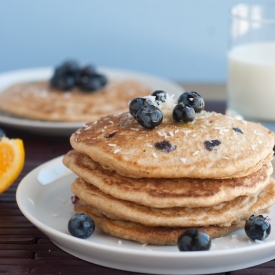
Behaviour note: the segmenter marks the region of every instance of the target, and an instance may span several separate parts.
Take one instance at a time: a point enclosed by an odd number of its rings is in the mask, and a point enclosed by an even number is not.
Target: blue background
[[[115,67],[148,73],[168,78],[175,81],[188,82],[225,82],[227,77],[226,54],[229,43],[229,11],[231,6],[240,2],[235,0],[112,0],[0,0],[0,72],[18,69],[45,66],[54,66],[70,58],[76,59],[81,63],[91,63],[97,66]]]

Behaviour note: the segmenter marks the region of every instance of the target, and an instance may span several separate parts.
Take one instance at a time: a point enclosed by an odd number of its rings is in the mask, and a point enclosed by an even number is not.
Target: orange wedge
[[[23,142],[21,139],[10,139],[6,137],[2,137],[0,140],[0,193],[2,193],[9,188],[11,184],[15,181],[21,172],[23,168],[25,159],[25,152]]]

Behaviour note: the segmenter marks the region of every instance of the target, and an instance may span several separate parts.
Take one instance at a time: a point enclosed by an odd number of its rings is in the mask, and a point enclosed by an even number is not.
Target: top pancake
[[[178,178],[182,177],[199,178],[225,178],[244,177],[260,169],[265,163],[269,163],[273,155],[274,137],[271,131],[259,124],[235,119],[218,113],[202,111],[202,114],[197,115],[195,121],[191,124],[178,123],[170,121],[161,123],[158,127],[152,130],[148,130],[140,126],[129,113],[111,115],[93,122],[88,123],[71,135],[70,141],[73,148],[77,151],[88,155],[95,161],[105,167],[115,171],[119,174],[130,177],[167,178]],[[161,145],[165,145],[161,151]],[[157,146],[158,142],[163,142]]]
[[[120,81],[110,80],[108,84],[103,88],[95,92],[88,92],[82,91],[77,88],[70,91],[64,91],[53,88],[49,86],[49,82],[45,81],[37,82],[28,82],[12,85],[0,94],[0,110],[15,116],[31,119],[38,120],[52,121],[83,122],[95,120],[102,116],[128,110],[128,103],[133,97],[149,95],[153,91],[144,84],[133,80],[122,80]]]

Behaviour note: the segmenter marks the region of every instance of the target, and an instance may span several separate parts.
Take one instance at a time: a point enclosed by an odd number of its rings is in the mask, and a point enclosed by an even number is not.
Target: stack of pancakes
[[[97,228],[113,236],[145,243],[161,245],[176,244],[179,235],[188,228],[198,228],[209,234],[211,238],[220,237],[244,225],[245,221],[252,215],[267,213],[270,206],[275,203],[275,181],[271,178],[274,137],[273,133],[259,124],[239,120],[213,112],[203,112],[196,116],[195,122],[185,124],[164,120],[156,129],[148,130],[140,126],[129,113],[110,115],[85,125],[72,135],[70,141],[73,149],[64,156],[64,164],[72,170],[78,177],[73,183],[71,188],[77,199],[74,205],[75,212],[89,214],[94,220]]]

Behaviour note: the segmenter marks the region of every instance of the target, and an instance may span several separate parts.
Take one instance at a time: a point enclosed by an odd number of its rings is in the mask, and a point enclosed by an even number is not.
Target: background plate
[[[27,219],[47,235],[56,245],[65,251],[77,257],[96,264],[112,268],[130,271],[157,274],[202,274],[223,272],[241,269],[260,264],[268,261],[274,259],[275,251],[275,230],[272,230],[270,235],[265,241],[251,242],[245,234],[243,229],[239,229],[224,237],[212,240],[212,246],[210,251],[196,252],[179,252],[176,246],[164,246],[144,245],[134,242],[124,240],[109,236],[96,229],[92,236],[84,240],[73,237],[68,233],[67,226],[68,221],[73,213],[73,206],[70,200],[71,195],[70,186],[76,176],[70,170],[62,165],[62,156],[46,163],[38,167],[28,174],[21,182],[18,187],[16,195],[17,202],[20,209]],[[269,215],[271,226],[275,229],[275,208],[273,206]]]
[[[29,131],[48,135],[67,136],[71,135],[74,131],[83,126],[84,122],[56,122],[33,120],[15,117],[0,112],[0,124],[20,129],[28,130]],[[170,94],[180,95],[184,91],[182,87],[171,81],[151,75],[128,71],[101,67],[96,69],[110,78],[119,80],[128,79],[139,81],[146,84],[154,90],[162,89],[166,91]],[[35,68],[9,72],[0,74],[0,93],[6,88],[11,85],[19,82],[30,81],[45,80],[50,79],[53,73],[53,68]]]

